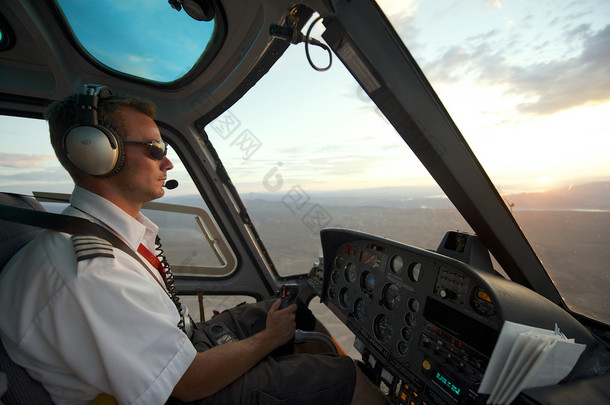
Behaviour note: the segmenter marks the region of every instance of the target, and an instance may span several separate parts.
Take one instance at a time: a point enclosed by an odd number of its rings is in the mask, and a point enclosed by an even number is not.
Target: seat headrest
[[[15,253],[36,236],[42,229],[8,221],[0,220],[0,272]],[[27,208],[40,211],[46,211],[42,205],[31,197],[10,193],[0,193],[0,211],[4,205],[23,208]]]

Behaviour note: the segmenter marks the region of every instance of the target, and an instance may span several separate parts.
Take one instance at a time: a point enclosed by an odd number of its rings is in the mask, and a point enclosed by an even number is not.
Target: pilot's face
[[[171,161],[165,156],[160,160],[154,159],[149,152],[150,146],[125,143],[125,165],[116,177],[124,197],[134,203],[144,203],[161,197],[165,194],[162,186],[167,178],[167,171],[173,168]],[[158,128],[154,121],[146,115],[133,109],[124,109],[123,114],[126,130],[123,134],[124,140],[142,142],[161,141],[162,139]]]

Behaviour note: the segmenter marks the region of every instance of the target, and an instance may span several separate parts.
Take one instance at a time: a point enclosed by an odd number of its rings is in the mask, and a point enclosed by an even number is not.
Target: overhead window
[[[152,1],[141,0],[121,1],[103,0],[92,2],[85,2],[69,0],[56,0],[75,39],[90,56],[106,67],[120,73],[155,82],[166,83],[177,81],[187,74],[199,63],[205,63],[206,55],[212,54],[218,42],[218,16],[208,21],[197,21],[183,10],[178,11],[165,1]]]

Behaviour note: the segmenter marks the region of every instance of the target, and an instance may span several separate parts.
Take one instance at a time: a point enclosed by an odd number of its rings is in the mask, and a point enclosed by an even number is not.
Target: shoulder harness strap
[[[84,218],[29,209],[9,206],[0,204],[0,219],[71,234],[78,240],[80,250],[80,244],[86,240],[91,242],[90,247],[94,246],[100,252],[104,254],[110,254],[114,257],[112,247],[115,247],[125,252],[144,265],[142,259],[122,240],[101,226]],[[77,260],[84,260],[88,254],[92,253],[83,248],[82,256]],[[75,244],[75,251],[78,249]]]

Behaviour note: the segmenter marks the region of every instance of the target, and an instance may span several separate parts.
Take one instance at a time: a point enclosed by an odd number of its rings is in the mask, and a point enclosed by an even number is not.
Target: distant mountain
[[[364,189],[308,192],[304,190],[298,190],[300,199],[326,206],[363,207],[419,208],[449,208],[451,204],[441,189],[437,186],[411,186],[407,187],[388,187]],[[244,201],[264,200],[269,201],[288,201],[296,195],[290,194],[297,191],[290,191],[286,193],[247,193],[241,196]]]
[[[301,203],[316,204],[326,207],[370,207],[412,209],[423,209],[427,208],[438,209],[451,208],[452,204],[438,186],[415,186],[411,187],[390,187],[355,190],[346,190],[315,192],[309,192],[305,190],[291,191],[284,193],[243,193],[242,198],[247,207],[258,202],[282,202],[286,205]],[[594,182],[569,187],[550,190],[542,192],[534,192],[502,195],[507,204],[514,204],[513,210],[610,210],[610,182]],[[181,205],[202,206],[201,198],[196,195],[166,197],[163,201]]]
[[[503,196],[508,203],[514,204],[514,209],[561,210],[561,209],[574,210],[610,210],[610,182],[594,182],[563,188],[533,193],[522,193]]]
[[[390,187],[370,189],[317,192],[307,193],[308,201],[325,206],[363,207],[382,207],[412,209],[417,208],[449,208],[453,205],[439,187],[429,186],[421,187]],[[503,197],[508,204],[514,204],[514,209],[559,210],[563,209],[574,210],[610,210],[610,182],[594,182],[540,192],[534,192],[503,195]],[[268,201],[280,201],[291,197],[287,194],[277,194],[249,193],[242,196],[245,201],[263,200]]]

